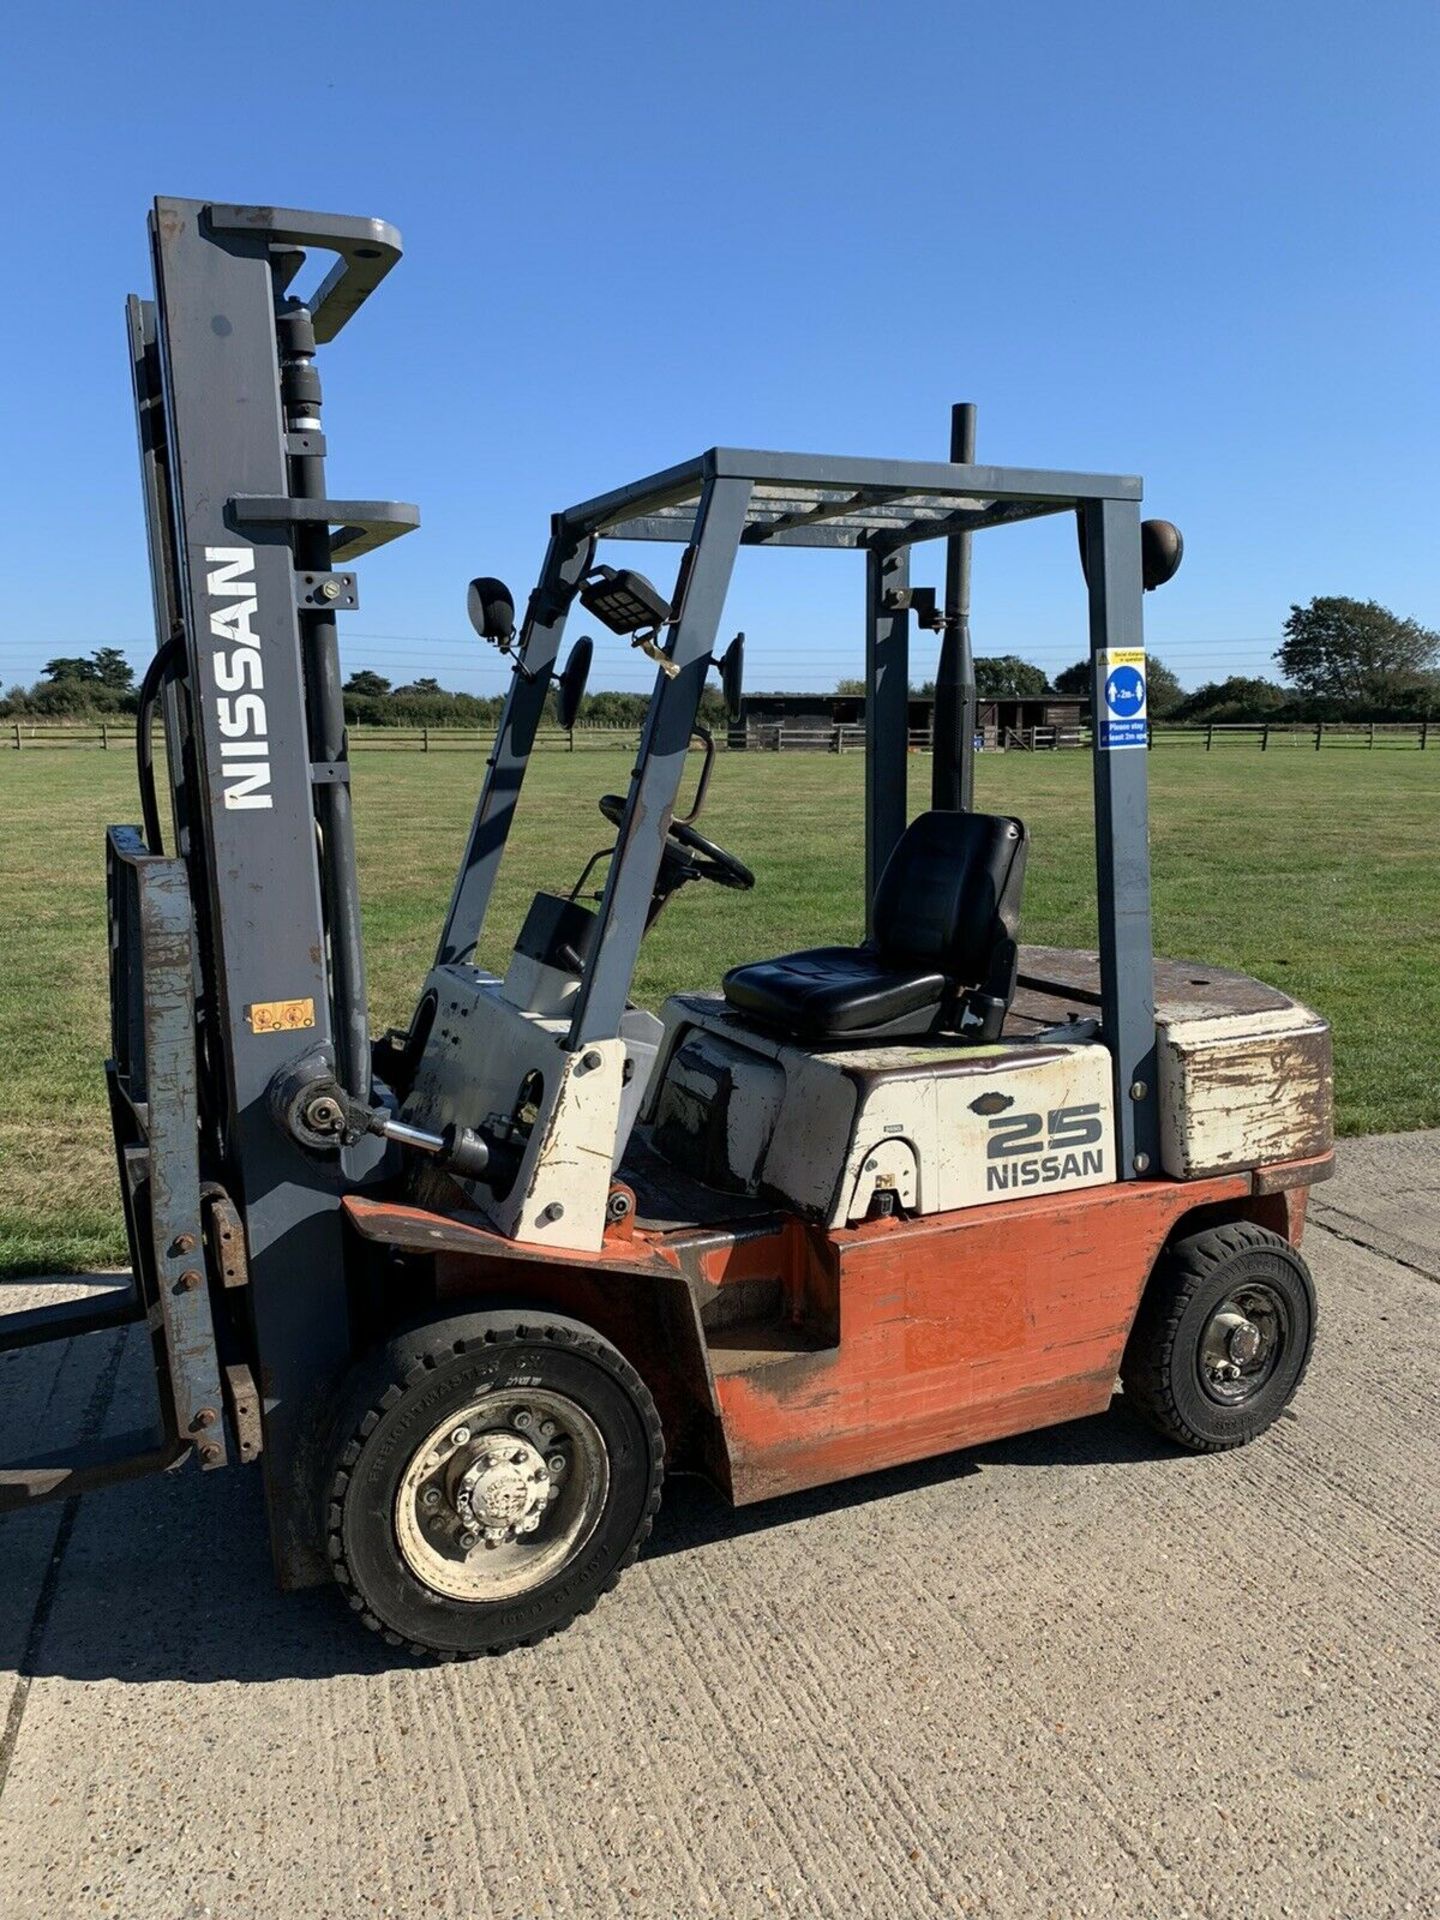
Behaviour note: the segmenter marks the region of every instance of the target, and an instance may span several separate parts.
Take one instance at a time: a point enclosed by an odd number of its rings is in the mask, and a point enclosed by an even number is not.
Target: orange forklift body
[[[366,1240],[436,1257],[437,1294],[451,1302],[524,1304],[572,1313],[607,1335],[641,1372],[664,1415],[672,1470],[701,1470],[737,1507],[1100,1412],[1110,1404],[1126,1342],[1154,1262],[1180,1223],[1222,1206],[1227,1219],[1248,1218],[1300,1246],[1309,1187],[1332,1171],[1330,1155],[1191,1181],[1147,1180],[830,1231],[784,1214],[740,1228],[654,1231],[622,1221],[594,1256],[520,1248],[477,1220],[351,1195],[344,1203],[352,1225]]]

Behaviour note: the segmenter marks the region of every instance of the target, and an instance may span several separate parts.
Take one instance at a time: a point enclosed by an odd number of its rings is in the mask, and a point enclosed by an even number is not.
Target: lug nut
[[[460,1545],[467,1550],[472,1549],[478,1542],[480,1536],[476,1530],[467,1529],[460,1536]]]
[[[539,1423],[538,1432],[542,1439],[549,1440],[554,1436],[557,1430],[556,1423],[549,1419],[544,1419]]]
[[[467,1444],[471,1437],[470,1430],[466,1427],[462,1426],[456,1428],[450,1436],[452,1444],[457,1447]]]
[[[547,1469],[552,1476],[561,1474],[565,1471],[566,1463],[564,1456],[557,1453],[549,1457],[546,1462]]]
[[[437,1488],[427,1488],[421,1496],[422,1504],[427,1508],[432,1509],[439,1506],[442,1496]]]
[[[533,1423],[533,1416],[528,1409],[520,1408],[513,1413],[511,1423],[513,1427],[522,1432],[527,1431]]]

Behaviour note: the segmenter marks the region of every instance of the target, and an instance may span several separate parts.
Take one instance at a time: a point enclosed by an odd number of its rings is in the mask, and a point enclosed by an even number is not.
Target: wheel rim
[[[589,1540],[604,1508],[610,1485],[610,1458],[597,1425],[576,1401],[539,1388],[486,1394],[449,1414],[413,1453],[398,1483],[394,1519],[399,1552],[412,1574],[435,1593],[473,1604],[505,1600],[533,1591],[553,1577]]]
[[[1200,1385],[1207,1396],[1223,1406],[1236,1407],[1256,1397],[1274,1376],[1289,1342],[1290,1326],[1286,1304],[1279,1293],[1264,1283],[1248,1282],[1233,1289],[1212,1313],[1201,1334],[1196,1364]]]

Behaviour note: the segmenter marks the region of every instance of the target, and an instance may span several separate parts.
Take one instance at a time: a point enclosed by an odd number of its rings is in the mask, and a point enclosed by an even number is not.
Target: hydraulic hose
[[[180,639],[175,635],[159,648],[148,664],[139,689],[136,728],[136,748],[137,770],[145,843],[151,853],[160,854],[164,851],[155,777],[153,746],[153,725],[156,706],[163,684],[181,653]]]

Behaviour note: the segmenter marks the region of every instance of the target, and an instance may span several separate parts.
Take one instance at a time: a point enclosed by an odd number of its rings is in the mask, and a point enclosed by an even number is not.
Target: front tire
[[[1294,1396],[1304,1378],[1312,1347],[1316,1312],[1314,1286],[1304,1260],[1282,1237],[1246,1221],[1181,1238],[1162,1254],[1146,1290],[1120,1368],[1125,1401],[1166,1436],[1192,1451],[1213,1452],[1246,1444],[1270,1426]]]
[[[544,1639],[590,1609],[635,1558],[659,1507],[664,1447],[659,1419],[645,1383],[613,1345],[584,1324],[551,1313],[489,1310],[450,1318],[393,1339],[352,1381],[330,1493],[327,1533],[331,1567],[363,1624],[417,1653],[455,1659],[497,1653]]]

